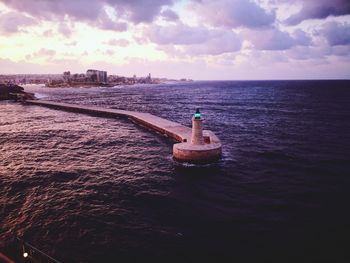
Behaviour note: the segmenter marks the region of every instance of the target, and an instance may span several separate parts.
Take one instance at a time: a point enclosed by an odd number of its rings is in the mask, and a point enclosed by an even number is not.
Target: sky
[[[179,78],[189,78],[197,80],[241,80],[266,79],[350,79],[350,0],[142,0],[0,0],[0,74],[60,73],[69,70],[73,73],[84,73],[89,68],[105,70],[110,74],[129,76],[145,76],[149,73],[156,77]]]

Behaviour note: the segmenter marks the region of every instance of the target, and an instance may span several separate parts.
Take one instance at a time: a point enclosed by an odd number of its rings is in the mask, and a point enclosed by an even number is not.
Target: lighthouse
[[[203,120],[199,109],[197,108],[192,118],[192,126],[191,137],[181,143],[174,144],[173,149],[173,156],[175,160],[186,162],[195,163],[205,163],[215,161],[221,158],[222,150],[222,146],[220,141],[213,132],[207,130],[203,130]]]
[[[199,110],[199,108],[197,108],[195,113],[193,117],[192,118],[192,129],[191,144],[196,145],[202,145],[204,144],[204,140],[202,126],[202,121],[201,114]]]

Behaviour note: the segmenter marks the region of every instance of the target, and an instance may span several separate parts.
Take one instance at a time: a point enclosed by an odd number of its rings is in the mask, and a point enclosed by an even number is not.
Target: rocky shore
[[[12,84],[0,84],[0,100],[18,100],[35,99],[35,97],[33,93],[30,93],[24,92],[24,88],[20,86]]]

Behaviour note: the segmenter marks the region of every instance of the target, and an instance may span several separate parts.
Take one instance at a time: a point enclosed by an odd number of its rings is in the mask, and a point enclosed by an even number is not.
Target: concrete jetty
[[[192,129],[175,122],[170,121],[147,113],[138,112],[97,107],[56,102],[39,100],[26,100],[27,104],[42,106],[55,109],[88,114],[107,117],[125,117],[141,125],[156,131],[169,137],[180,143],[174,144],[173,153],[174,158],[180,161],[193,162],[210,162],[219,159],[221,155],[221,143],[214,133],[208,130],[199,131],[192,132]],[[204,138],[192,138],[194,133],[197,136],[201,136]],[[200,141],[201,143],[191,143],[191,139],[196,141]],[[196,126],[202,128],[202,124]]]

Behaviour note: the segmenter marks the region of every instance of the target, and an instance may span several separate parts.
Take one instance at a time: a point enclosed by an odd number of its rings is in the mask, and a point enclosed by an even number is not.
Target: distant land
[[[183,78],[178,80],[174,79],[162,78],[152,78],[150,73],[145,77],[138,77],[135,75],[132,77],[128,77],[117,75],[108,75],[106,71],[92,69],[88,69],[86,73],[75,73],[73,74],[69,71],[63,72],[63,74],[20,74],[4,75],[0,75],[0,84],[15,84],[19,85],[34,84],[43,84],[48,87],[87,87],[102,86],[111,87],[119,85],[149,84],[158,84],[170,82],[187,81],[194,81],[191,79],[187,79]]]

